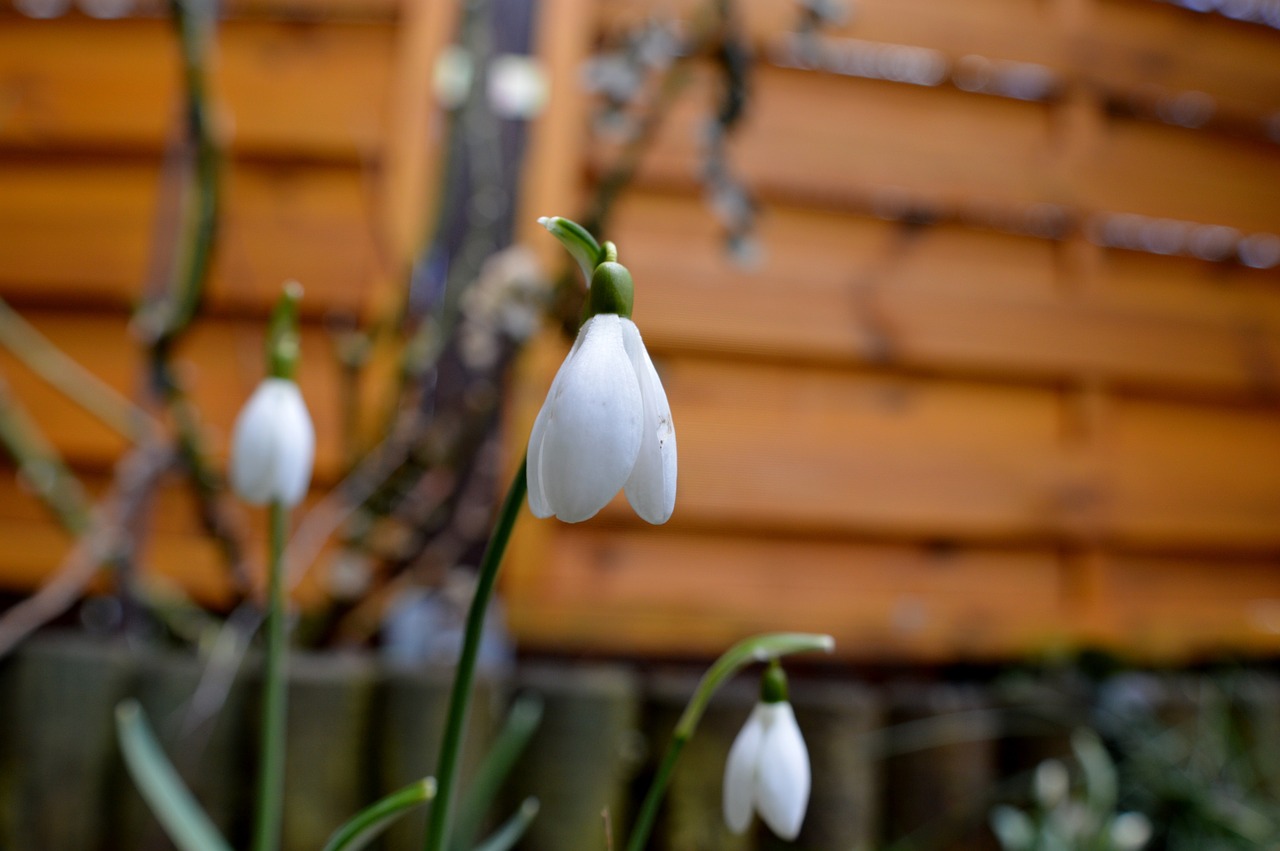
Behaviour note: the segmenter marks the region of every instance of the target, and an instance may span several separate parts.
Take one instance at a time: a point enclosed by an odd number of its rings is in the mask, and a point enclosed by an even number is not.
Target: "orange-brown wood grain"
[[[1267,398],[1280,357],[1280,295],[1274,274],[1194,260],[1115,251],[1106,254],[1098,287],[1077,293],[1059,286],[1059,247],[1052,241],[948,224],[917,227],[872,218],[777,205],[764,210],[758,232],[764,255],[757,268],[741,268],[721,247],[715,222],[699,199],[687,196],[635,193],[621,205],[610,235],[622,246],[638,283],[636,315],[650,346],[675,354],[688,352],[785,361],[802,360],[1058,383],[1091,378],[1130,388]]]
[[[225,174],[224,211],[208,294],[209,307],[215,312],[266,314],[286,279],[300,280],[306,292],[302,309],[307,315],[358,314],[383,260],[375,239],[376,195],[359,170],[338,166],[308,167],[237,164]],[[160,188],[159,166],[153,162],[64,161],[0,162],[0,232],[0,285],[6,298],[18,305],[83,306],[86,302],[123,309],[139,301],[148,273]]]
[[[224,459],[227,441],[236,414],[263,375],[263,325],[257,321],[207,320],[195,324],[176,352],[176,367],[186,381],[205,421],[206,434],[216,459]],[[125,448],[127,441],[22,365],[8,352],[0,349],[0,367],[13,392],[68,460],[77,466],[106,472]],[[29,312],[25,315],[39,332],[107,384],[129,397],[142,391],[144,352],[129,331],[126,315]],[[340,441],[337,425],[342,404],[332,340],[324,329],[312,326],[303,328],[303,360],[297,377],[317,426],[317,479],[330,482],[341,472]]]
[[[234,153],[317,158],[364,164],[375,163],[385,142],[394,30],[389,24],[355,23],[291,24],[262,20],[230,21],[220,27],[212,61],[212,94],[217,130]],[[46,21],[14,18],[0,28],[0,150],[95,149],[157,154],[178,129],[181,113],[178,58],[170,21],[159,19],[98,20],[71,18]]]

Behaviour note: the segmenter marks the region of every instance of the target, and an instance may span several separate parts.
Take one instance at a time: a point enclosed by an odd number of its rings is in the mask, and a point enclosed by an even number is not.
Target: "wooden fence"
[[[138,697],[185,777],[215,821],[234,841],[247,837],[253,772],[255,673],[232,675],[223,694],[210,686],[209,669],[190,656],[54,634],[32,641],[0,669],[0,847],[90,851],[169,848],[133,789],[114,743],[112,708],[126,695]],[[823,851],[878,848],[910,834],[917,849],[993,848],[985,826],[990,808],[999,801],[1026,803],[1032,769],[1042,758],[1069,757],[1068,737],[1086,719],[1097,695],[1084,680],[1029,673],[996,681],[975,671],[966,679],[895,678],[868,685],[832,671],[793,671],[792,698],[811,754],[814,794],[796,848]],[[608,809],[617,847],[699,673],[695,668],[543,662],[489,674],[479,689],[463,759],[465,777],[471,775],[514,694],[538,694],[544,706],[542,723],[511,777],[493,816],[500,819],[528,794],[539,797],[541,812],[521,846],[528,851],[587,851],[606,847],[601,812]],[[291,661],[284,848],[314,851],[345,818],[377,796],[432,772],[447,698],[448,670],[405,670],[365,656],[299,655]],[[745,674],[717,695],[679,763],[652,847],[666,851],[775,849],[785,847],[761,829],[736,838],[721,823],[721,784],[727,750],[755,700],[755,683]],[[1234,698],[1256,763],[1270,771],[1280,756],[1280,684],[1256,672]],[[1146,697],[1197,722],[1185,753],[1215,753],[1207,733],[1218,721],[1204,695],[1223,693],[1207,679],[1142,679]],[[411,819],[391,832],[384,846],[391,851],[419,848],[423,819]],[[1163,735],[1171,742],[1184,733],[1169,727]]]
[[[698,64],[609,228],[638,279],[636,318],[662,371],[678,426],[681,478],[675,517],[666,528],[642,530],[618,505],[577,528],[525,520],[505,587],[515,634],[531,649],[708,656],[749,631],[790,627],[832,632],[847,657],[920,660],[1002,658],[1091,642],[1159,658],[1187,658],[1225,648],[1272,654],[1280,645],[1280,428],[1275,409],[1280,344],[1280,149],[1280,34],[1264,15],[1244,22],[1151,0],[988,0],[942,6],[922,0],[867,0],[817,35],[817,52],[799,50],[786,4],[741,3],[741,30],[757,55],[745,126],[729,142],[729,165],[759,199],[759,268],[744,272],[727,258],[698,184],[701,130],[715,86]],[[217,447],[257,376],[261,317],[282,279],[296,277],[307,286],[303,387],[320,423],[318,478],[325,485],[343,470],[338,413],[344,393],[325,319],[366,320],[399,282],[424,220],[442,119],[430,96],[432,62],[453,31],[454,4],[361,0],[240,0],[227,4],[214,80],[229,146],[225,220],[207,315],[184,343],[182,357]],[[139,353],[127,334],[128,309],[148,279],[166,137],[177,127],[178,77],[169,25],[141,5],[120,20],[30,19],[5,6],[0,28],[0,294],[75,359],[125,393],[139,381]],[[584,61],[628,23],[657,9],[687,13],[695,4],[542,0],[536,49],[551,82],[551,103],[534,125],[522,198],[527,240],[552,264],[557,248],[531,224],[536,214],[573,214],[616,150],[587,131],[591,103],[580,90]],[[4,381],[96,491],[125,441],[0,351]],[[157,500],[147,567],[215,603],[226,588],[215,546],[202,537],[190,499],[173,488]],[[31,495],[5,475],[0,480],[0,579],[14,591],[34,587],[69,546]],[[513,402],[513,435],[533,417],[563,347],[551,338],[535,347]]]
[[[737,25],[757,55],[744,124],[728,143],[728,166],[758,198],[760,262],[750,271],[734,266],[698,182],[717,79],[710,66],[696,67],[609,229],[637,277],[636,317],[670,394],[681,454],[676,516],[661,530],[642,529],[618,502],[603,523],[525,530],[530,542],[508,585],[517,632],[532,646],[707,654],[750,629],[806,627],[836,634],[840,653],[867,658],[993,658],[1090,642],[1175,659],[1231,648],[1275,652],[1280,593],[1280,423],[1275,408],[1280,319],[1280,157],[1274,121],[1280,105],[1280,32],[1262,17],[1247,22],[1146,0],[1002,0],[954,5],[889,0],[850,4],[846,19],[805,42],[795,35],[794,10],[779,4],[740,4]],[[594,3],[603,44],[658,3]],[[581,145],[584,188],[607,168],[614,151],[604,137]],[[546,353],[523,405],[533,412],[559,353]]]

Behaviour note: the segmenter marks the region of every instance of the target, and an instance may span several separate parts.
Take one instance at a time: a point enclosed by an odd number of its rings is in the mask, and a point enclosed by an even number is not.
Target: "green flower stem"
[[[815,651],[831,652],[835,644],[831,636],[805,633],[772,633],[745,639],[729,649],[705,673],[676,726],[668,749],[647,793],[627,844],[627,851],[641,851],[646,845],[675,765],[685,745],[692,736],[710,700],[719,687],[742,668],[754,662],[767,662],[792,653]]]
[[[452,805],[456,787],[460,753],[464,736],[483,624],[499,570],[516,518],[527,493],[527,461],[522,461],[502,504],[496,525],[482,557],[475,593],[468,613],[463,644],[454,679],[436,776],[438,784],[436,800],[430,811],[425,844],[426,851],[444,851],[448,846]]]
[[[283,553],[288,531],[288,509],[279,501],[273,501],[270,507],[270,548],[268,606],[266,628],[267,651],[262,703],[261,739],[253,851],[274,851],[279,845],[281,834],[287,698],[285,677],[286,661],[286,623]]]

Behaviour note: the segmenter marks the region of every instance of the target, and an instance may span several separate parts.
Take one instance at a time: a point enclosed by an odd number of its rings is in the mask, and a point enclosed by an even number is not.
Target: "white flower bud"
[[[306,493],[312,475],[315,440],[314,427],[297,384],[285,378],[267,378],[260,384],[241,411],[234,426],[231,449],[230,484],[239,497],[252,504],[259,505],[277,501],[289,507],[297,504]]]

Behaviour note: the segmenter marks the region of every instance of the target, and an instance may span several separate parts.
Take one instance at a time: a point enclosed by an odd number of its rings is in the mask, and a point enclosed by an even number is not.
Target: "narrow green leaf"
[[[566,217],[543,217],[538,220],[551,234],[557,238],[579,264],[583,272],[586,283],[590,284],[594,268],[605,259],[604,250],[594,237],[582,226]]]
[[[503,728],[481,765],[475,780],[464,798],[450,847],[454,851],[464,851],[472,847],[481,825],[503,783],[540,724],[543,712],[543,703],[540,697],[527,693],[517,698],[507,715]]]
[[[128,769],[139,790],[170,838],[181,851],[231,851],[229,846],[193,797],[162,750],[136,701],[127,700],[116,707],[117,733]]]
[[[515,814],[493,834],[481,844],[473,851],[509,851],[520,839],[539,812],[540,805],[536,797],[529,797],[524,800]]]
[[[361,811],[333,833],[324,847],[324,851],[357,851],[376,838],[399,818],[411,810],[433,799],[436,792],[435,778],[426,777],[388,795]]]

